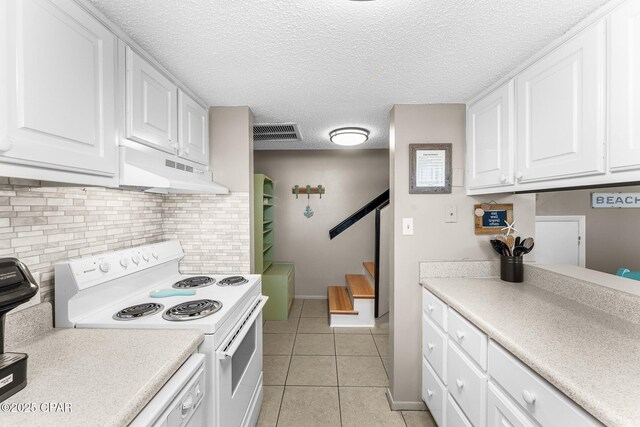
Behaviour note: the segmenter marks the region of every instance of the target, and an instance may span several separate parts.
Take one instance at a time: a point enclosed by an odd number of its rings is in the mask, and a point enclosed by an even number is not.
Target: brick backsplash
[[[48,186],[37,181],[0,177],[0,257],[16,257],[25,263],[33,273],[39,273],[42,301],[53,301],[53,265],[65,259],[121,249],[176,238],[180,240],[186,255],[181,266],[182,272],[248,272],[250,251],[249,193],[236,193],[228,196],[202,195],[160,195],[124,190],[89,187]]]
[[[162,206],[164,235],[165,239],[179,239],[186,254],[180,269],[185,273],[250,273],[250,214],[249,193],[239,192],[225,196],[207,195],[165,195]]]

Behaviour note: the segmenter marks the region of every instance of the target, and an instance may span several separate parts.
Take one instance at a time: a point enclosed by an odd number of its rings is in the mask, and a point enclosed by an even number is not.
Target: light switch
[[[456,205],[449,205],[446,207],[445,214],[445,222],[448,223],[456,223],[457,221],[457,209]]]
[[[403,230],[403,235],[412,235],[414,234],[413,225],[413,218],[403,218],[403,224],[402,222]]]

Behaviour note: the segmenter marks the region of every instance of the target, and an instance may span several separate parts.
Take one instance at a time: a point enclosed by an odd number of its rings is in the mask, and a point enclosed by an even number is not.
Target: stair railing
[[[367,215],[372,212],[385,203],[389,203],[389,190],[387,190],[381,194],[344,220],[330,230],[329,234],[331,240],[349,228]]]
[[[381,247],[380,249],[381,229],[381,210],[390,204],[388,200],[376,208],[375,213],[375,242],[374,265],[374,317],[379,318],[379,306],[378,302],[379,298],[380,278],[380,255]]]

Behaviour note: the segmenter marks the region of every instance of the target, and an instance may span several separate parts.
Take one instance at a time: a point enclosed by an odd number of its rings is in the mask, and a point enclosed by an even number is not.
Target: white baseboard
[[[427,410],[426,405],[421,401],[415,401],[417,402],[409,401],[394,401],[394,400],[389,389],[387,389],[386,394],[387,399],[391,410],[396,411],[403,410],[422,411]]]
[[[326,300],[328,296],[324,295],[300,295],[296,294],[294,298],[297,299],[322,299]]]

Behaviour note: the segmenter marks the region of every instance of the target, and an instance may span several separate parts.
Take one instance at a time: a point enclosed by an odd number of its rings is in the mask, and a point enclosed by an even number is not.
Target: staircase
[[[328,301],[331,327],[374,327],[375,323],[374,308],[375,301],[374,288],[375,266],[373,262],[363,262],[364,269],[363,274],[345,274],[346,286],[328,286]]]

